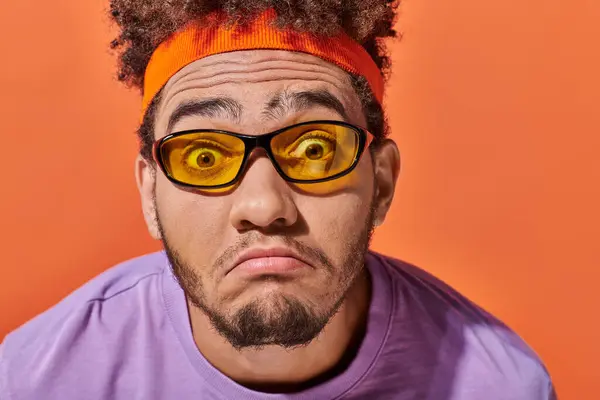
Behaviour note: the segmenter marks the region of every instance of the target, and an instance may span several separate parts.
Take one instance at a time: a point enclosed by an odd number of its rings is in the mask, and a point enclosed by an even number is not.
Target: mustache
[[[226,248],[220,256],[215,261],[211,273],[215,274],[223,270],[231,265],[240,253],[258,244],[281,245],[285,246],[294,250],[305,257],[310,261],[322,266],[326,268],[329,272],[333,272],[333,263],[322,249],[308,245],[292,237],[284,235],[274,236],[266,236],[256,231],[252,231],[242,236],[232,245]]]

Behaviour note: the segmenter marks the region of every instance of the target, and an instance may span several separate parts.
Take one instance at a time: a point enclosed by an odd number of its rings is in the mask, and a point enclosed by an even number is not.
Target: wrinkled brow
[[[271,100],[266,105],[262,114],[265,119],[280,119],[291,113],[295,113],[305,111],[314,108],[325,108],[336,113],[345,120],[348,120],[348,115],[344,106],[338,98],[326,90],[312,90],[296,92],[285,91],[275,94]]]
[[[231,119],[237,122],[241,121],[241,116],[243,109],[242,105],[234,99],[223,97],[217,97],[215,98],[211,98],[199,100],[190,100],[180,104],[171,115],[168,122],[168,131],[170,132],[174,125],[183,118],[192,116],[209,117],[207,118],[223,117]]]

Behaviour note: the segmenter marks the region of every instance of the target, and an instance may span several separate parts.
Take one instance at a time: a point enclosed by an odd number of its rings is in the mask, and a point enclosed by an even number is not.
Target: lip
[[[269,248],[253,248],[246,251],[239,255],[231,265],[231,267],[227,270],[226,275],[240,267],[244,267],[249,270],[257,270],[254,272],[271,273],[286,272],[299,267],[303,264],[312,268],[311,264],[296,252],[289,248],[283,247],[271,247]],[[259,265],[264,263],[268,259],[273,260],[276,264],[271,266]],[[250,265],[255,263],[255,267]],[[296,268],[292,268],[294,263]]]

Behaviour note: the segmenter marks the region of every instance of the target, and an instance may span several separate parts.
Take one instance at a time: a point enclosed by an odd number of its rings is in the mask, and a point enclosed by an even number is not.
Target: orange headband
[[[271,24],[276,15],[274,10],[269,10],[258,17],[249,26],[228,28],[222,23],[218,23],[220,14],[213,14],[208,18],[212,23],[202,27],[197,23],[189,25],[159,45],[151,57],[145,73],[142,106],[142,115],[145,113],[151,101],[173,75],[188,64],[207,56],[234,51],[260,49],[287,50],[308,53],[335,64],[350,73],[366,78],[376,99],[382,104],[384,88],[383,78],[376,64],[364,48],[344,33],[331,37],[316,37],[310,34],[278,29]]]

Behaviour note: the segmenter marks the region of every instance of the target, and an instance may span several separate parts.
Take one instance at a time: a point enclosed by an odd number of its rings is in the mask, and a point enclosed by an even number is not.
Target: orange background
[[[563,400],[597,399],[600,392],[599,246],[600,230],[600,111],[600,49],[600,3],[596,0],[542,0],[506,1],[478,0],[428,1],[405,0],[400,22],[406,37],[392,48],[396,68],[386,102],[395,137],[403,154],[403,171],[391,215],[376,235],[374,248],[417,264],[433,272],[506,321],[522,335],[545,360]],[[108,0],[66,0],[44,1],[4,1],[0,7],[0,129],[2,141],[0,215],[1,268],[0,273],[0,337],[48,307],[104,269],[124,259],[159,248],[145,232],[133,178],[139,96],[122,88],[114,79],[114,60],[107,48],[112,37],[105,11]]]

